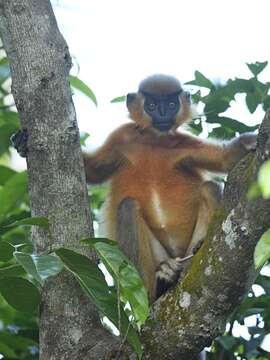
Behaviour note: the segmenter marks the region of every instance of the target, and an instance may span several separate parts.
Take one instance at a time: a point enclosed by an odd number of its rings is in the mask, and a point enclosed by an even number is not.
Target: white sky
[[[182,83],[193,79],[194,70],[198,70],[213,79],[226,79],[230,77],[249,77],[250,73],[245,64],[247,62],[264,61],[269,59],[269,22],[270,4],[269,0],[229,0],[225,1],[203,0],[184,1],[180,0],[155,1],[151,0],[98,0],[94,1],[80,0],[52,0],[60,29],[69,44],[70,51],[80,65],[79,77],[90,86],[96,95],[99,104],[97,109],[85,96],[76,94],[74,98],[80,129],[91,134],[88,144],[92,147],[100,143],[111,129],[126,120],[126,111],[124,103],[110,104],[111,99],[136,90],[141,79],[153,73],[167,73],[177,76]],[[262,114],[250,115],[240,103],[235,108],[234,116],[241,121],[247,120],[256,123],[261,121]],[[267,81],[270,77],[270,69],[265,71],[262,80]],[[78,71],[74,65],[74,75]]]

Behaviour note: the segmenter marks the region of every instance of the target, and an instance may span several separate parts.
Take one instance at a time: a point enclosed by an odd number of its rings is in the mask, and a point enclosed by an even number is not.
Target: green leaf
[[[262,194],[263,198],[267,199],[270,198],[270,160],[269,160],[264,163],[263,164],[260,169],[258,175],[258,181]]]
[[[12,176],[16,174],[16,171],[15,171],[10,168],[3,165],[0,165],[0,185],[3,186]]]
[[[90,136],[88,133],[84,132],[80,132],[80,144],[83,146],[85,146],[85,142]]]
[[[29,218],[31,214],[30,211],[25,211],[23,210],[16,213],[11,214],[11,215],[4,218],[4,219],[0,224],[0,235],[1,235],[12,230],[13,228],[7,226],[9,225],[16,222],[16,221],[21,220],[27,218]]]
[[[91,89],[81,80],[78,77],[70,75],[69,78],[70,83],[72,87],[78,90],[91,99],[97,107],[97,100],[95,95]]]
[[[255,283],[259,285],[263,288],[267,295],[270,295],[270,277],[265,275],[261,275],[261,273],[257,278],[255,282]]]
[[[94,209],[99,209],[104,201],[105,197],[106,199],[107,190],[108,190],[106,186],[102,186],[101,185],[97,186],[91,186],[89,195],[91,200],[91,208]]]
[[[226,350],[230,350],[234,348],[238,345],[239,341],[238,339],[228,335],[220,336],[218,340]]]
[[[223,128],[226,128],[225,131],[228,130],[226,129],[231,130],[231,134],[234,136],[236,132],[242,133],[246,132],[250,132],[254,131],[258,129],[259,125],[251,126],[249,126],[243,123],[231,118],[223,116],[222,117],[218,116],[212,116],[212,115],[207,117],[207,122],[210,123],[216,123],[221,125],[223,131]]]
[[[1,341],[0,342],[0,351],[1,355],[3,355],[7,358],[15,359],[17,358],[16,354],[13,349],[8,346],[8,345]]]
[[[0,223],[3,218],[6,215],[16,206],[19,201],[21,201],[26,193],[27,189],[27,173],[25,172],[20,172],[11,177],[0,190]]]
[[[195,85],[197,86],[209,88],[209,89],[214,88],[214,84],[200,72],[199,71],[195,71],[195,80],[185,83],[186,84],[191,85]]]
[[[260,96],[257,92],[253,92],[255,93],[248,93],[246,96],[246,103],[248,108],[250,112],[250,113],[254,113],[257,107],[262,101],[261,97]]]
[[[230,79],[227,84],[227,86],[231,89],[232,93],[236,94],[237,93],[245,93],[254,92],[255,90],[254,84],[249,80],[246,79],[236,78],[233,80]]]
[[[12,332],[1,332],[0,335],[0,342],[2,342],[17,352],[22,352],[26,353],[26,354],[30,352],[30,347],[35,346],[33,347],[37,347],[37,343],[32,339],[28,337],[29,338],[15,334],[13,336]],[[21,358],[20,356],[21,359],[28,360],[34,360],[34,358],[30,357],[25,358],[25,357]],[[15,355],[14,359],[15,359],[19,358]],[[21,334],[24,331],[20,331]]]
[[[25,271],[24,270],[21,266],[16,264],[17,265],[11,265],[7,267],[0,268],[0,278],[3,277],[16,277],[20,276],[25,275]]]
[[[40,302],[40,295],[38,290],[32,283],[25,279],[16,277],[6,277],[4,278],[0,278],[0,292],[4,298],[8,303],[10,305],[14,308],[19,311],[31,313],[35,311],[38,306]]]
[[[248,63],[246,64],[251,72],[252,72],[253,75],[256,76],[263,71],[268,64],[268,61],[264,61],[266,62],[260,62],[250,63],[250,64]]]
[[[4,241],[1,241],[0,244],[0,261],[6,262],[10,260],[13,256],[14,247],[12,246],[8,243]]]
[[[230,101],[215,97],[213,97],[206,99],[204,98],[205,105],[204,112],[207,114],[216,114],[224,112],[230,107]],[[209,118],[207,115],[207,120],[205,121],[209,122]]]
[[[269,110],[267,109],[270,108],[270,96],[268,95],[266,95],[263,100],[263,110],[265,111]]]
[[[224,126],[220,126],[222,127],[214,128],[209,135],[210,138],[230,139],[234,137],[235,137],[235,131],[231,130],[231,129]]]
[[[196,104],[200,102],[201,100],[201,90],[198,90],[197,92],[191,95],[192,97],[192,102]]]
[[[252,84],[254,87],[255,92],[257,92],[260,97],[266,96],[270,87],[270,84],[268,83],[263,83],[256,78],[253,78],[249,80]]]
[[[189,127],[191,132],[196,135],[199,135],[202,131],[203,130],[202,127],[202,122],[200,119],[199,122],[195,123],[195,121],[193,121],[189,123],[188,122],[188,127]],[[196,120],[198,120],[197,118]]]
[[[110,319],[117,328],[119,324],[118,311],[118,303],[116,293],[109,288],[106,282],[103,274],[96,264],[86,257],[68,249],[61,248],[56,251],[57,254],[65,265],[67,269],[73,273],[86,293],[102,314]],[[141,356],[142,351],[140,342],[137,333],[131,325],[121,305],[121,328],[120,330],[123,335],[127,334],[127,338],[129,342],[133,347],[139,356]]]
[[[270,257],[270,229],[263,234],[256,246],[254,254],[254,258],[255,268],[257,269],[264,265],[264,264]]]
[[[115,98],[111,100],[111,103],[115,103],[124,102],[126,101],[126,96],[124,95],[122,96],[120,96]]]
[[[81,241],[89,246],[94,249],[96,249],[96,247],[95,245],[99,243],[110,244],[112,246],[118,247],[117,246],[117,242],[114,240],[109,239],[105,238],[84,238],[86,239],[82,239]]]
[[[6,227],[10,227],[25,226],[39,226],[49,230],[50,226],[50,224],[48,218],[44,217],[30,217],[20,220],[16,221],[8,225],[6,225]]]
[[[262,295],[258,297],[246,297],[242,303],[241,303],[239,309],[238,307],[238,312],[236,320],[241,321],[244,319],[248,316],[264,312],[265,310],[269,308],[270,296],[266,295]]]
[[[249,200],[254,199],[261,196],[262,194],[261,189],[258,183],[259,182],[253,182],[250,187],[247,194],[247,197]]]
[[[143,284],[142,280],[133,264],[129,260],[120,250],[116,242],[108,239],[90,238],[83,240],[83,242],[94,248],[109,272],[115,280],[120,286],[120,293],[124,302],[129,302],[136,320],[141,325],[144,323],[149,314],[149,306],[147,293]]]
[[[57,256],[51,255],[44,255],[28,254],[20,252],[14,252],[14,255],[18,263],[24,268],[26,272],[30,275],[42,285],[43,285],[45,280],[49,277],[57,274],[63,270],[63,264]]]

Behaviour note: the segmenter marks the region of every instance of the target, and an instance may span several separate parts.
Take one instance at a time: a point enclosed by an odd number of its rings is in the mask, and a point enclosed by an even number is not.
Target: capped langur
[[[132,122],[125,124],[114,131],[97,151],[91,154],[84,153],[84,160],[87,182],[93,184],[110,180],[110,189],[108,197],[103,207],[101,223],[103,231],[102,235],[120,242],[120,246],[129,258],[134,261],[142,277],[152,302],[177,281],[183,263],[182,259],[191,255],[198,244],[204,239],[211,216],[218,205],[221,197],[220,187],[214,182],[206,180],[205,171],[226,173],[249,151],[256,148],[256,135],[247,133],[227,142],[210,142],[177,129],[192,118],[192,107],[189,93],[184,91],[179,81],[174,77],[163,75],[153,75],[142,81],[137,92],[128,94],[126,103]],[[138,243],[133,243],[129,235],[132,231],[137,233]],[[130,223],[130,228],[126,228],[126,220]]]
[[[128,94],[126,102],[130,117],[133,122],[125,124],[114,131],[101,148],[92,154],[84,154],[87,183],[99,183],[110,179],[110,189],[108,198],[103,207],[102,226],[104,233],[101,235],[118,240],[120,221],[118,215],[120,206],[127,210],[132,209],[138,236],[138,244],[121,244],[128,256],[135,261],[149,294],[149,298],[152,302],[177,280],[182,266],[182,258],[189,256],[200,241],[204,239],[211,216],[218,205],[221,197],[220,187],[214,182],[205,180],[205,171],[226,173],[249,151],[256,147],[256,134],[246,133],[228,142],[210,142],[178,130],[179,127],[190,120],[192,116],[190,94],[184,90],[176,78],[165,75],[153,75],[142,81],[137,92]],[[129,254],[135,250],[136,254]]]

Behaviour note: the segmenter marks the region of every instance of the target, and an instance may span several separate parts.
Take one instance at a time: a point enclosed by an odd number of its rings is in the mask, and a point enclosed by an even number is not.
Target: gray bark
[[[68,80],[68,76],[71,65],[71,60],[66,43],[58,29],[50,2],[46,0],[0,0],[0,27],[3,43],[8,56],[12,75],[12,91],[19,114],[22,128],[27,129],[29,136],[27,162],[29,181],[29,188],[32,216],[47,216],[51,222],[52,237],[38,227],[33,230],[32,238],[37,253],[63,246],[86,252],[79,243],[80,238],[89,236],[92,232],[88,198],[82,161],[77,123]],[[115,338],[109,335],[101,326],[97,312],[70,274],[61,274],[46,284],[43,292],[40,316],[40,360],[79,359],[92,359],[97,358],[88,354],[93,347],[97,351],[101,348],[103,354],[110,351],[111,345],[115,344]],[[106,346],[102,343],[106,337]]]

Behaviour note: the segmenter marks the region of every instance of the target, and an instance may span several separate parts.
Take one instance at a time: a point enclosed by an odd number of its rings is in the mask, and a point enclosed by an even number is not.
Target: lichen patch
[[[183,292],[181,295],[179,302],[180,307],[185,308],[183,309],[187,309],[190,305],[191,301],[191,295],[187,292]]]

